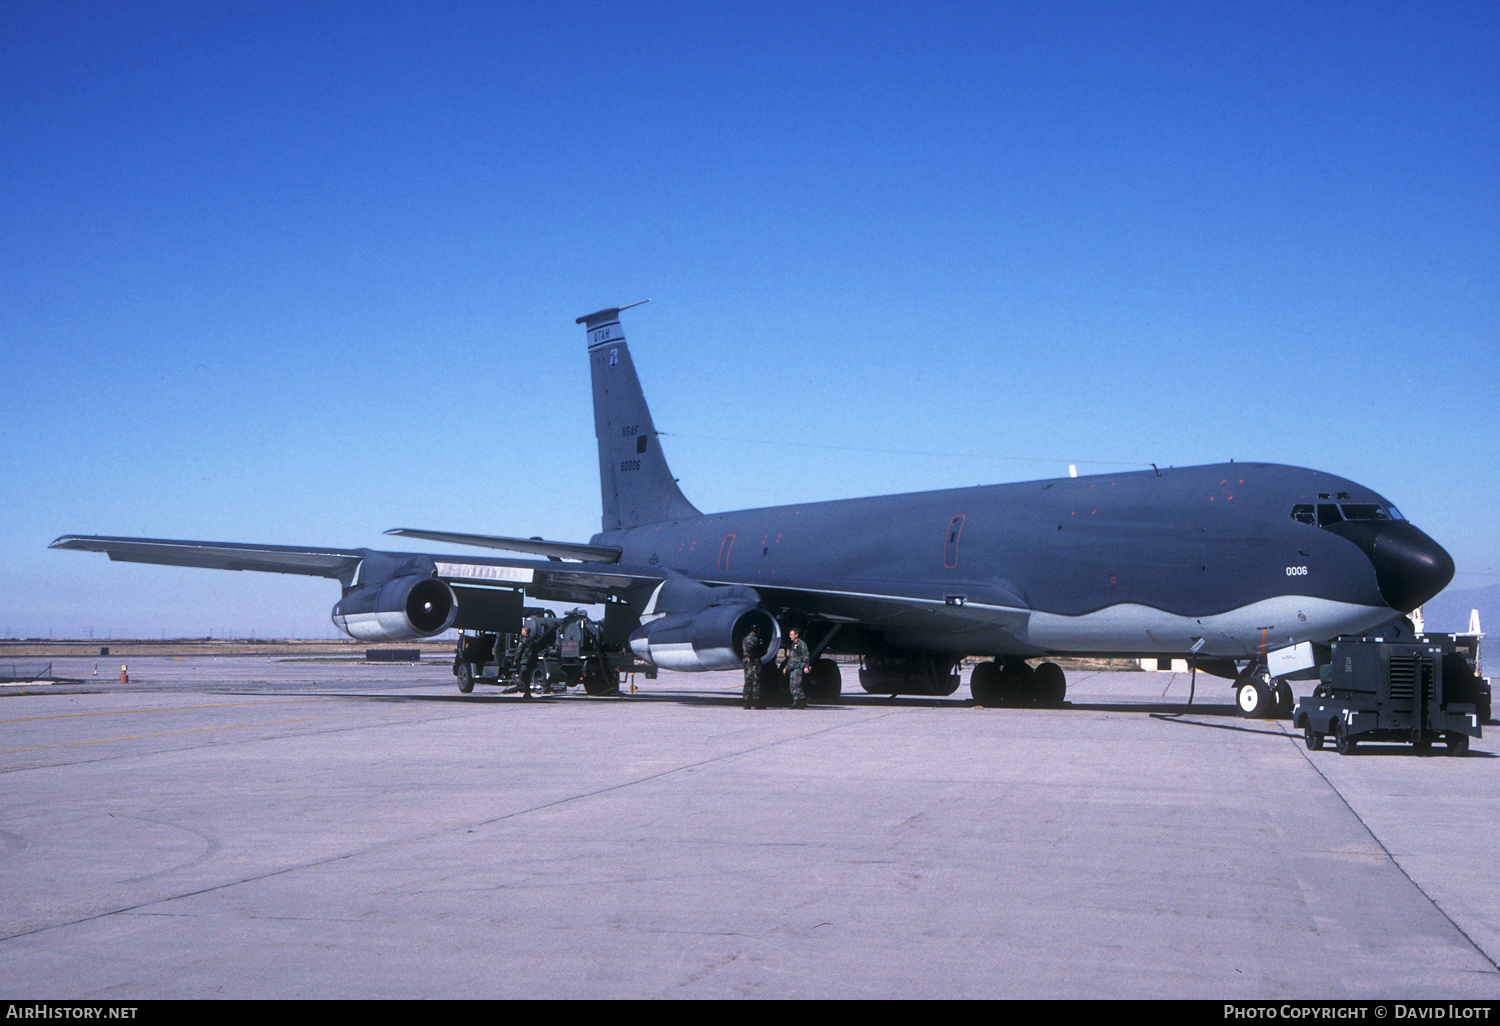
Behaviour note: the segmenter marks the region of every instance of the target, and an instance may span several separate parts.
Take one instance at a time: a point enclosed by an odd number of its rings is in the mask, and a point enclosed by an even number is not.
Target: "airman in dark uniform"
[[[805,643],[801,640],[799,630],[792,629],[787,633],[790,644],[781,668],[786,673],[794,709],[805,709],[807,704],[804,690],[802,684],[804,672],[810,664],[809,652]]]
[[[530,679],[538,659],[537,646],[528,626],[522,626],[516,653],[515,665],[519,668],[520,691],[525,698],[531,697]]]
[[[766,709],[761,692],[760,670],[763,647],[756,629],[752,628],[740,644],[744,663],[744,675],[743,708],[748,708]]]

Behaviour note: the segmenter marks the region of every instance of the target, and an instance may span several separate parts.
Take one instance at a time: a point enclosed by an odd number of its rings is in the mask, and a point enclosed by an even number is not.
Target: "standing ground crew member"
[[[531,698],[530,678],[538,659],[536,640],[532,637],[529,627],[523,626],[520,633],[516,655],[516,664],[519,668],[520,690],[524,697]],[[502,642],[497,639],[497,648]]]
[[[741,649],[744,661],[744,675],[743,708],[748,709],[752,708],[763,709],[767,708],[762,699],[760,678],[761,656],[763,649],[756,629],[752,627],[741,643]]]
[[[797,629],[792,629],[787,633],[791,643],[781,667],[786,672],[794,709],[805,709],[807,704],[802,684],[804,672],[810,664],[809,652]]]

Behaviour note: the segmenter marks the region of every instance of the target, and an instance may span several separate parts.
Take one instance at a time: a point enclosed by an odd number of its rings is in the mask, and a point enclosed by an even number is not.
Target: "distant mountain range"
[[[1447,633],[1459,633],[1467,631],[1471,609],[1479,609],[1482,632],[1491,635],[1500,635],[1500,583],[1481,588],[1457,590],[1451,588],[1422,606],[1425,629],[1432,632]]]

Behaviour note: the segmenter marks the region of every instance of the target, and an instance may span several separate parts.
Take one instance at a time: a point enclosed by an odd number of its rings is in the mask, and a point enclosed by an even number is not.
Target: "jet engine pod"
[[[630,646],[637,657],[663,669],[686,671],[724,670],[742,667],[740,645],[752,627],[756,628],[765,650],[761,661],[767,664],[774,660],[780,641],[780,627],[768,611],[750,603],[728,603],[710,606],[698,613],[667,613],[631,633]]]
[[[353,638],[364,641],[394,641],[433,636],[442,633],[453,624],[457,610],[456,598],[447,583],[429,576],[407,576],[391,579],[381,584],[360,586],[350,589],[333,609],[332,618],[336,626]]]

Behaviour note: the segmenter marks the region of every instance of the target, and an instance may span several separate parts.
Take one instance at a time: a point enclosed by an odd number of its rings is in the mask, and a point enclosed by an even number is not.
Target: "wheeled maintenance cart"
[[[1420,635],[1415,641],[1394,642],[1373,638],[1341,639],[1333,643],[1331,663],[1321,670],[1322,682],[1313,695],[1298,700],[1292,712],[1293,726],[1303,729],[1308,750],[1319,750],[1330,736],[1338,753],[1349,755],[1360,741],[1410,742],[1419,752],[1429,750],[1434,741],[1442,740],[1452,756],[1466,754],[1470,739],[1482,736],[1480,724],[1490,718],[1489,684],[1475,674],[1470,651],[1451,635]]]
[[[559,619],[550,609],[530,608],[523,610],[521,623],[536,641],[536,662],[525,685],[545,693],[565,691],[571,685],[582,684],[589,695],[604,695],[618,692],[618,671],[608,661],[600,637],[601,625],[589,618],[583,609],[574,609]],[[525,668],[519,662],[519,626],[514,633],[462,632],[458,640],[453,667],[460,692],[470,693],[476,683],[490,683],[516,690],[522,687],[521,675]]]

